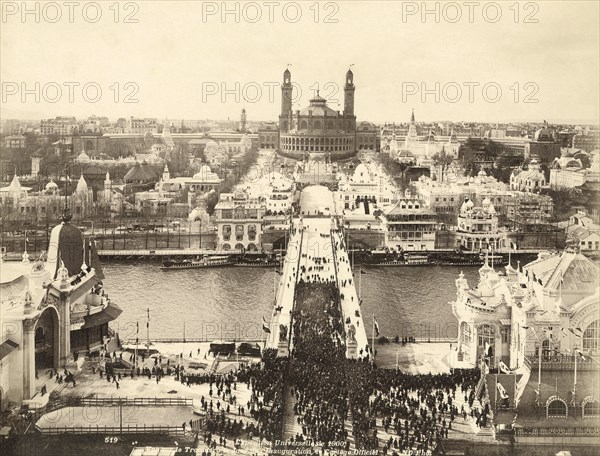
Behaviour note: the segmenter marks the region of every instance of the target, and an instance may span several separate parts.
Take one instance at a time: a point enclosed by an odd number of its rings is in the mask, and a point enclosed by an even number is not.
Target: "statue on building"
[[[356,329],[354,325],[352,324],[350,324],[347,333],[347,342],[350,343],[355,343],[356,341]]]
[[[280,341],[286,341],[287,339],[288,328],[287,325],[281,324],[280,325]]]

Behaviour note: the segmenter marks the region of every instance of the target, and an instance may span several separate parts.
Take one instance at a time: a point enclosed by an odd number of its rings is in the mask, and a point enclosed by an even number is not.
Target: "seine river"
[[[170,271],[160,271],[157,263],[109,262],[104,264],[105,288],[109,295],[124,311],[111,326],[119,331],[121,338],[135,338],[137,321],[141,342],[146,338],[147,309],[150,309],[150,339],[182,338],[185,330],[186,338],[225,339],[262,339],[262,316],[269,320],[274,302],[273,283],[279,276],[273,269],[237,267]],[[419,337],[456,337],[456,323],[449,302],[455,298],[455,280],[462,269],[471,286],[476,284],[478,267],[432,267],[363,267],[362,281],[363,317],[370,338],[373,313],[382,334],[390,337],[408,335]],[[358,272],[354,278],[358,286]]]

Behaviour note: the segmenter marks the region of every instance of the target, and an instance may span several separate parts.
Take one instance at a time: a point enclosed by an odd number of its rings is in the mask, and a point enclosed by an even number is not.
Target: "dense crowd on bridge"
[[[223,374],[198,373],[184,369],[183,364],[171,365],[169,360],[155,357],[153,367],[146,365],[134,373],[158,380],[167,375],[189,387],[201,384],[209,384],[209,398],[202,397],[200,410],[204,415],[204,437],[206,443],[225,445],[228,439],[238,442],[240,438],[255,438],[274,442],[290,435],[290,429],[295,429],[292,439],[298,442],[317,442],[326,446],[334,442],[345,442],[348,450],[352,438],[356,449],[375,450],[384,454],[400,454],[412,451],[435,454],[459,417],[465,423],[469,416],[481,427],[487,424],[487,411],[474,408],[476,385],[480,378],[479,370],[455,370],[451,373],[411,375],[397,370],[378,369],[370,358],[346,359],[346,333],[341,303],[344,298],[334,281],[319,279],[308,266],[295,288],[289,358],[278,358],[275,350],[265,350],[261,363],[241,365],[235,372]],[[251,397],[242,404],[236,394],[238,385],[246,384]],[[118,382],[122,376],[112,370],[111,363],[106,363],[105,372],[108,381]],[[327,258],[307,258],[314,267],[328,264]],[[111,358],[117,362],[117,356],[113,353]]]
[[[296,300],[297,306],[293,313],[294,337],[291,356],[290,395],[288,399],[294,401],[294,411],[303,434],[295,436],[299,440],[306,438],[320,442],[343,441],[347,439],[348,434],[345,428],[345,423],[348,414],[347,391],[347,379],[343,368],[345,361],[345,331],[336,287],[329,283],[300,283],[296,289]]]

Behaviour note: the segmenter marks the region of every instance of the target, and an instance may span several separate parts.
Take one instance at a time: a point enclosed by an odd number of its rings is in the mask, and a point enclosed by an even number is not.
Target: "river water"
[[[261,339],[264,334],[262,330],[262,316],[269,321],[274,301],[274,281],[280,276],[271,268],[248,268],[238,267],[165,271],[159,269],[157,263],[109,262],[104,264],[105,290],[124,312],[110,326],[119,331],[121,338],[135,338],[138,324],[140,341],[146,340],[147,309],[150,309],[150,339],[182,338],[185,330],[186,338],[225,339]],[[423,267],[363,267],[364,273],[360,275],[363,302],[362,306],[364,323],[368,327],[367,334],[371,338],[372,318],[373,313],[383,335],[390,337],[412,335],[419,338],[456,337],[456,323],[449,302],[455,299],[455,280],[462,269],[471,286],[476,284],[478,267],[427,266]],[[359,276],[356,272],[355,281],[358,287]]]

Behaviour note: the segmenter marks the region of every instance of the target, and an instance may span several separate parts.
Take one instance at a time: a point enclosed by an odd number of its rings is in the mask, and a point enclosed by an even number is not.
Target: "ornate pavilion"
[[[0,408],[5,409],[10,402],[18,404],[25,400],[35,399],[37,393],[35,380],[37,369],[58,369],[68,366],[80,355],[99,349],[107,342],[109,335],[108,323],[118,317],[122,311],[108,296],[102,288],[103,274],[94,242],[91,238],[86,238],[78,228],[70,223],[70,214],[65,210],[62,223],[52,229],[47,253],[35,262],[30,262],[28,254],[24,253],[22,262],[0,262],[0,308],[2,324],[0,351]]]
[[[518,265],[516,269],[509,264],[503,272],[497,271],[486,263],[479,271],[479,284],[472,289],[462,273],[456,281],[457,297],[451,305],[459,324],[457,355],[458,360],[481,366],[485,375],[482,380],[487,386],[487,398],[496,424],[508,424],[514,428],[515,441],[520,444],[575,445],[595,445],[600,434],[600,298],[600,266],[577,251],[565,251],[559,254],[541,253],[536,260],[524,266]]]

